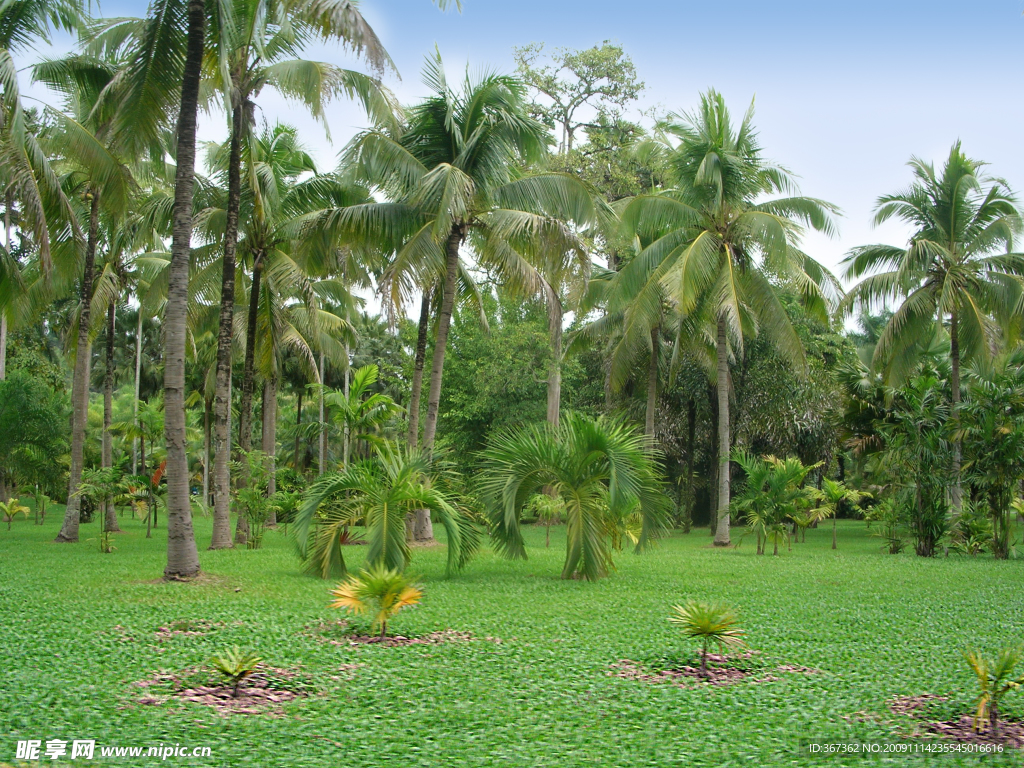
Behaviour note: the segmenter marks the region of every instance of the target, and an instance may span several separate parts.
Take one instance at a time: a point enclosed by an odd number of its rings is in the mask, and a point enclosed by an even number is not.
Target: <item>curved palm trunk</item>
[[[430,301],[429,291],[424,289],[421,301],[421,310],[419,318],[412,385],[409,407],[408,428],[407,440],[410,447],[414,448],[418,445],[419,433],[419,421],[423,373],[427,340],[427,335],[429,327]]]
[[[214,448],[215,452],[213,532],[210,549],[231,548],[232,544],[230,521],[231,494],[230,481],[230,437],[233,323],[235,296],[236,251],[240,197],[241,136],[243,129],[244,112],[240,105],[233,108],[228,171],[228,192],[222,273],[222,285],[218,329],[218,340],[215,397]]]
[[[646,408],[645,435],[653,441],[655,433],[655,421],[657,402],[658,372],[660,346],[659,327],[653,327],[651,331],[651,350],[648,374],[647,401]]]
[[[104,384],[104,402],[101,465],[104,469],[113,467],[112,444],[112,437],[109,431],[112,420],[112,402],[114,369],[115,303],[111,302],[107,310],[106,349]],[[105,532],[120,532],[115,506],[112,499],[106,499],[105,504]]]
[[[435,440],[439,407],[439,403],[447,341],[454,305],[460,246],[463,238],[463,228],[458,225],[453,225],[446,244],[446,266],[444,278],[443,293],[439,316],[430,377],[427,411],[424,429],[423,445],[426,451],[431,451]],[[416,540],[421,542],[433,540],[432,527],[429,510],[417,510],[417,515],[414,536]]]
[[[277,413],[277,380],[275,375],[265,382],[263,397],[263,419],[262,450],[267,455],[266,464],[268,475],[267,495],[273,495],[276,491],[276,435]],[[276,510],[272,507],[267,520],[267,526],[277,525]]]
[[[726,318],[722,313],[718,319],[716,348],[717,364],[718,437],[719,447],[717,509],[717,522],[714,541],[714,546],[730,546],[730,519],[729,515],[730,493],[730,432],[728,355]]]
[[[960,371],[960,354],[958,334],[958,317],[955,311],[951,313],[950,333],[951,349],[950,353],[951,371],[950,375],[952,408],[955,432],[959,432],[959,407],[961,400]],[[961,468],[961,440],[955,439],[953,448],[952,472],[954,482],[950,492],[953,522],[961,516],[962,506]]]
[[[257,254],[253,266],[253,275],[248,308],[246,341],[241,398],[239,413],[239,448],[242,453],[246,453],[251,449],[252,435],[252,401],[255,382],[254,360],[257,330],[258,311],[263,264],[261,254]],[[249,533],[248,522],[243,515],[238,515],[235,536],[235,544],[246,544]],[[247,486],[249,479],[244,460],[241,481],[242,485]]]
[[[554,427],[559,427],[561,388],[562,343],[563,331],[563,310],[561,300],[555,292],[551,290],[548,297],[548,306],[549,332],[552,357],[547,382],[547,422]]]
[[[90,217],[80,295],[81,307],[79,321],[75,363],[72,385],[72,437],[68,496],[65,516],[62,527],[56,538],[55,542],[77,542],[80,522],[81,498],[77,493],[81,480],[84,458],[84,448],[87,416],[89,367],[91,351],[89,341],[90,307],[93,290],[95,257],[98,233],[99,191],[91,188]]]
[[[206,20],[204,0],[188,0],[188,38],[177,132],[176,171],[171,264],[169,269],[168,296],[165,312],[165,433],[167,447],[167,511],[168,559],[164,574],[165,579],[189,578],[199,574],[200,567],[191,516],[189,493],[185,410],[184,406],[185,384],[186,320],[189,278],[197,114]]]

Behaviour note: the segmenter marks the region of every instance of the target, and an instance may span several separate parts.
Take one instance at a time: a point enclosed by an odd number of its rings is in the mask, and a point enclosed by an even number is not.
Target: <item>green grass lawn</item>
[[[887,698],[928,692],[950,695],[949,711],[969,705],[974,683],[960,654],[966,642],[990,651],[1024,636],[1021,562],[884,555],[860,522],[841,523],[839,552],[829,549],[831,531],[825,526],[779,557],[755,556],[752,538],[733,551],[712,551],[706,529],[673,536],[648,555],[618,554],[616,574],[598,583],[560,581],[563,531],[553,528],[551,550],[544,549],[544,528],[529,529],[529,561],[507,563],[485,549],[459,577],[444,579],[442,548],[418,549],[411,569],[426,587],[423,605],[400,614],[391,628],[401,634],[417,634],[449,628],[502,639],[404,647],[333,646],[303,632],[308,625],[340,615],[326,607],[330,584],[301,575],[291,544],[281,532],[267,532],[264,550],[209,552],[210,520],[197,520],[203,570],[220,578],[199,584],[158,584],[164,563],[164,520],[148,541],[142,523],[125,521],[114,554],[98,553],[98,523],[83,526],[79,545],[53,545],[62,509],[52,506],[45,527],[18,519],[9,533],[0,525],[0,713],[0,765],[14,763],[16,739],[91,738],[101,744],[210,746],[213,758],[163,761],[166,765],[215,766],[592,766],[971,765],[1021,765],[1021,755],[978,756],[814,757],[800,750],[800,739],[893,741],[911,724],[886,713]],[[690,598],[727,600],[739,610],[750,643],[766,664],[805,665],[822,671],[815,675],[784,674],[779,681],[690,688],[611,677],[608,667],[621,658],[649,661],[688,649],[666,619],[672,605]],[[235,644],[254,650],[274,667],[298,668],[319,693],[284,705],[282,715],[222,715],[192,703],[137,704],[143,691],[131,684],[161,669],[176,670],[206,662],[213,651]],[[224,623],[204,636],[158,640],[154,630],[178,619]],[[1010,696],[1009,713],[1024,716],[1024,695]],[[353,546],[350,563],[359,564],[361,551]]]

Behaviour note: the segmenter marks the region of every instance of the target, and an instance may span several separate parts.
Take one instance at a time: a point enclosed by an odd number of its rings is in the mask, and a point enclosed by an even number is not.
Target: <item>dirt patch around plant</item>
[[[305,634],[327,643],[338,646],[382,645],[386,647],[393,647],[417,645],[435,645],[454,642],[466,642],[483,641],[501,644],[501,639],[488,636],[483,638],[477,637],[471,633],[448,629],[417,636],[389,635],[382,638],[378,635],[372,635],[361,632],[346,620],[342,619],[328,622],[323,622],[305,627]]]
[[[983,724],[980,734],[975,728],[973,715],[964,714],[945,720],[933,720],[930,711],[933,705],[948,701],[948,697],[931,694],[922,694],[917,696],[908,696],[896,697],[888,702],[888,707],[894,714],[906,716],[916,720],[921,730],[958,743],[999,746],[1017,749],[1024,749],[1024,723],[1012,720],[1000,719],[998,735],[993,735],[987,722]]]
[[[202,668],[189,668],[176,673],[158,672],[133,684],[145,691],[136,703],[144,705],[159,705],[171,700],[189,702],[212,708],[220,714],[258,714],[281,715],[281,704],[312,695],[314,687],[297,671],[260,664],[253,673],[242,682],[236,696],[233,687],[217,679],[210,670]],[[360,665],[343,665],[342,672],[349,672]]]
[[[708,654],[706,674],[701,674],[699,662],[650,666],[628,659],[622,659],[611,665],[608,676],[641,681],[653,684],[666,683],[688,688],[703,685],[725,686],[744,681],[756,683],[772,682],[780,679],[778,675],[787,673],[808,674],[817,674],[819,670],[796,665],[783,665],[771,668],[762,664],[752,663],[756,652],[747,652],[729,655],[721,654]]]

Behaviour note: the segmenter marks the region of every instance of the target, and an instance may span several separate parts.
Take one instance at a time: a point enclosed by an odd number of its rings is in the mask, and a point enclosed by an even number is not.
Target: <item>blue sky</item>
[[[808,236],[804,247],[833,268],[849,248],[869,242],[903,243],[908,233],[895,223],[874,230],[869,221],[877,195],[903,188],[910,178],[905,163],[913,155],[940,162],[958,138],[969,155],[990,162],[990,170],[1024,193],[1024,155],[1021,151],[1024,102],[1021,98],[1021,54],[1024,50],[1024,0],[979,0],[972,2],[889,0],[774,2],[619,2],[568,0],[464,0],[462,12],[441,13],[427,0],[363,0],[361,7],[396,62],[402,79],[389,78],[389,84],[406,103],[424,94],[418,75],[424,57],[438,45],[451,76],[458,76],[466,66],[512,71],[512,47],[532,42],[580,48],[611,40],[626,48],[647,86],[638,106],[680,111],[692,108],[703,90],[713,86],[724,93],[734,112],[742,112],[756,95],[756,124],[767,156],[796,173],[803,193],[830,200],[844,210],[838,239]],[[342,102],[331,106],[329,116],[333,145],[327,142],[323,129],[270,92],[261,97],[264,118],[296,123],[319,164],[330,168],[346,139],[364,123],[358,109]],[[145,3],[109,1],[102,5],[104,15],[142,15]],[[310,49],[312,58],[359,66],[333,47]],[[222,116],[204,119],[200,136],[212,140],[224,137]]]

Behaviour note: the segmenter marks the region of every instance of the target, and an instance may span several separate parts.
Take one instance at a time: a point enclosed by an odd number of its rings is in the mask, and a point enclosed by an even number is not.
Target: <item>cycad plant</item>
[[[705,603],[691,600],[683,605],[672,606],[674,613],[668,620],[678,627],[687,637],[695,639],[701,644],[701,655],[700,676],[708,677],[707,664],[708,650],[712,643],[719,645],[720,649],[731,648],[739,648],[744,646],[744,631],[737,626],[739,620],[732,608],[720,603]]]
[[[371,632],[374,628],[379,628],[379,638],[382,642],[386,636],[388,621],[404,608],[418,604],[422,597],[422,589],[413,583],[411,579],[398,569],[393,569],[379,564],[338,585],[331,593],[334,599],[328,607],[345,609],[356,615],[372,614]]]
[[[295,536],[308,571],[323,578],[345,574],[346,566],[341,547],[351,525],[362,523],[366,528],[366,565],[401,571],[408,565],[412,554],[406,536],[406,518],[417,509],[428,509],[447,531],[448,571],[455,571],[467,563],[478,543],[478,533],[473,522],[462,508],[455,493],[449,491],[436,469],[436,464],[419,452],[410,450],[402,451],[388,443],[376,448],[373,457],[354,463],[339,472],[325,474],[307,490],[296,516]]]
[[[988,721],[991,738],[999,737],[999,707],[1004,696],[1011,691],[1016,690],[1024,684],[1024,677],[1013,677],[1014,670],[1024,657],[1024,646],[1016,645],[1002,649],[994,661],[984,657],[977,649],[969,649],[964,652],[964,656],[977,679],[979,692],[976,702],[974,729],[980,733],[982,723]]]
[[[620,420],[601,417],[594,419],[578,414],[568,414],[557,428],[549,424],[515,428],[496,434],[482,453],[479,486],[497,552],[509,558],[526,559],[526,549],[520,526],[522,511],[537,492],[545,491],[562,501],[567,525],[567,550],[561,578],[598,579],[613,569],[612,551],[622,532],[637,522],[636,551],[644,551],[663,530],[669,506],[664,489],[657,455],[650,450],[643,436]]]

